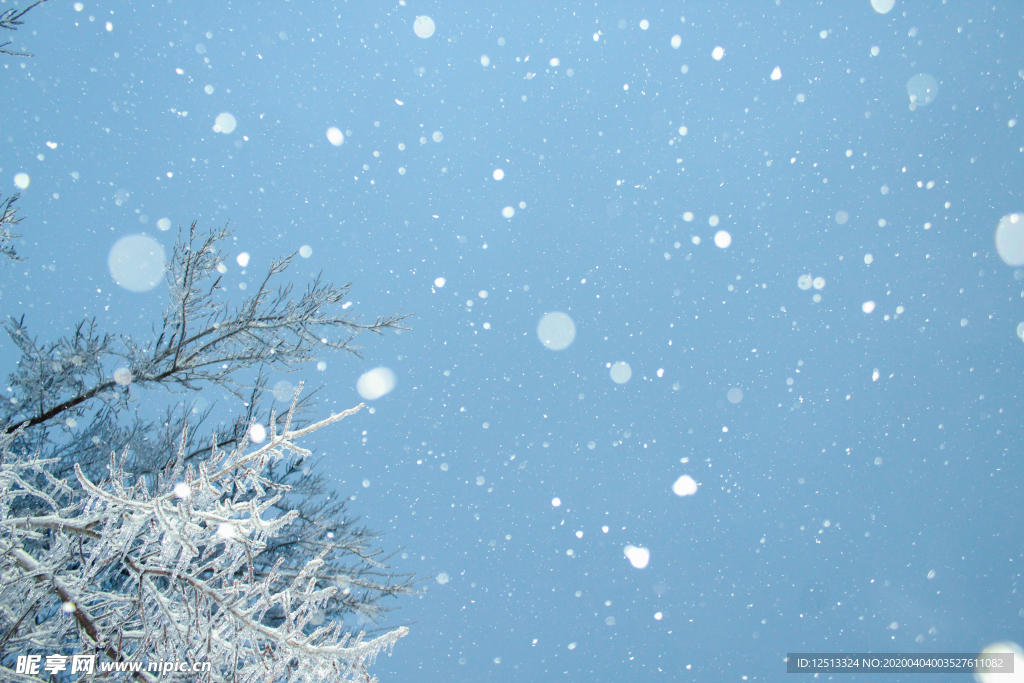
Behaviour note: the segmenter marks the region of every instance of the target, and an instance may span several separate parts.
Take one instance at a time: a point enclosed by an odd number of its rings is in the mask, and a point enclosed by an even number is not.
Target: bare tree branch
[[[37,0],[25,8],[21,9],[17,8],[12,8],[0,13],[0,29],[4,29],[14,31],[24,23],[23,19],[26,14],[32,9],[46,1],[47,0]],[[18,52],[6,49],[13,41],[8,41],[0,45],[0,54],[5,54],[13,56],[32,57],[31,53],[26,53]]]

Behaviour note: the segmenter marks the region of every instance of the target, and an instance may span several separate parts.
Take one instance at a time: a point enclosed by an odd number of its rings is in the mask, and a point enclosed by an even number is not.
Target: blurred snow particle
[[[713,214],[709,218],[709,225],[712,227],[717,227],[720,221],[719,217],[718,216]]]
[[[565,313],[557,311],[544,314],[537,326],[537,336],[541,343],[550,350],[558,351],[566,349],[574,341],[576,334],[575,324],[571,317]]]
[[[672,486],[673,493],[678,496],[688,496],[693,495],[698,491],[698,486],[694,479],[688,475],[681,475]]]
[[[236,261],[239,266],[243,268],[247,267],[250,259],[250,255],[246,252],[242,252],[236,256]]]
[[[504,171],[500,168],[494,170],[492,175],[495,181],[501,181],[504,177]]]
[[[188,498],[191,492],[190,486],[184,482],[178,482],[173,488],[173,493],[176,497],[180,499],[184,499]]]
[[[835,218],[835,222],[840,225],[847,223],[849,219],[849,214],[845,211],[841,210],[836,213]]]
[[[30,176],[26,173],[22,172],[14,175],[14,184],[20,189],[24,190],[29,186],[30,182]]]
[[[871,313],[875,310],[876,304],[874,301],[868,301],[863,303],[862,307],[862,311],[867,314]]]
[[[804,274],[798,277],[798,287],[802,290],[809,290],[812,286],[812,276],[809,274]]]
[[[281,380],[276,382],[272,390],[273,395],[275,400],[284,403],[289,403],[294,399],[295,389],[294,385],[286,380]]]
[[[431,17],[424,15],[415,17],[414,26],[413,26],[415,34],[419,37],[424,39],[429,38],[435,33],[435,24]]]
[[[214,132],[219,132],[225,134],[230,134],[236,129],[237,123],[236,118],[231,114],[227,112],[221,112],[216,118],[213,128]]]
[[[216,532],[217,538],[222,541],[226,541],[235,538],[236,534],[236,530],[233,524],[225,522],[218,525]]]
[[[744,396],[743,391],[737,387],[733,387],[728,390],[727,395],[727,399],[730,403],[734,404],[738,404],[742,401]]]
[[[437,584],[443,585],[449,582],[450,578],[448,574],[444,572],[440,572],[436,577]]]
[[[165,217],[160,219],[156,222],[157,227],[162,231],[166,231],[170,229],[172,224],[168,218]]]
[[[632,375],[632,370],[628,363],[622,361],[618,361],[611,366],[610,371],[611,379],[617,384],[623,384],[629,381]]]
[[[720,230],[715,234],[714,239],[716,245],[720,248],[724,249],[730,246],[732,242],[731,234],[724,230]]]
[[[780,67],[776,66],[773,70],[770,75],[771,80],[774,81],[780,80],[782,76]]]
[[[439,277],[434,280],[434,286],[438,288],[442,288],[444,287],[446,283],[446,279],[442,277]]]
[[[549,61],[549,66],[553,67],[557,67],[560,66],[560,59],[556,57],[555,58],[551,58]]]
[[[312,248],[308,245],[304,245],[300,247],[299,252],[300,256],[304,258],[309,258],[312,254]]]
[[[551,502],[552,507],[557,507],[561,506],[561,502],[560,498],[556,497],[554,497]]]
[[[327,367],[327,365],[325,361],[319,361],[316,366],[319,372],[320,371],[325,371]]]
[[[129,386],[133,380],[131,371],[127,368],[122,367],[114,370],[113,376],[115,383],[120,386]]]
[[[885,14],[892,10],[895,4],[895,0],[871,0],[871,4],[876,13]]]
[[[648,29],[650,25],[648,20],[644,19],[640,21],[639,25],[642,30],[646,30]]]
[[[442,141],[443,139],[443,135],[440,131],[436,131],[432,134],[432,138],[434,142],[438,143]]]
[[[864,263],[869,265],[874,262],[873,261],[873,255],[869,253],[864,255]]]
[[[817,290],[821,290],[825,286],[826,282],[824,278],[819,276],[814,278],[812,282],[813,287]]]
[[[344,135],[340,129],[336,127],[329,127],[326,132],[327,140],[334,146],[340,146],[344,141]]]
[[[701,237],[695,235],[691,237],[691,243],[695,245],[699,245],[701,242]]]
[[[248,434],[249,440],[253,443],[261,443],[266,439],[267,433],[266,429],[262,424],[254,423],[249,427]]]
[[[654,616],[655,621],[656,620],[662,620],[663,616],[662,612],[656,612]]]
[[[163,246],[154,239],[145,235],[129,235],[115,242],[108,255],[108,267],[111,275],[117,284],[132,292],[145,292],[151,290],[165,277],[165,256]]]
[[[624,549],[624,554],[634,568],[642,569],[648,566],[650,558],[650,551],[646,548],[626,545]]]
[[[209,95],[212,95],[214,91],[214,87],[211,85],[206,85],[204,88],[204,92]]]
[[[673,49],[679,49],[681,45],[681,36],[677,34],[672,37],[670,44]]]
[[[362,482],[363,489],[364,488],[369,488],[371,484],[370,480],[365,478]]]
[[[912,107],[929,105],[936,98],[939,86],[935,78],[931,75],[922,73],[916,75],[909,79],[907,86],[908,95]]]
[[[1018,213],[1012,213],[1001,218],[996,229],[995,241],[998,254],[1007,265],[1016,266],[1024,265],[1024,214]]]
[[[712,52],[712,56],[716,61],[720,61],[724,55],[724,49],[720,46],[716,46]]]
[[[693,212],[687,211],[683,213],[683,217],[684,221],[689,222],[693,220],[694,216]]]
[[[502,211],[502,215],[506,218],[512,218],[515,213],[515,209],[511,206],[506,206]]]
[[[483,67],[488,67],[490,64],[490,59],[488,55],[485,54],[480,57],[480,62]]]
[[[375,400],[391,392],[396,385],[397,379],[393,371],[385,367],[378,367],[362,374],[357,382],[357,390],[361,397],[367,400]]]
[[[983,649],[979,656],[985,658],[1005,657],[1009,653],[1010,664],[1014,667],[1014,672],[1024,671],[1024,651],[1019,644],[1010,641],[992,643]],[[993,673],[983,670],[974,676],[977,683],[998,683],[1002,681],[1009,683],[1015,683],[1021,679],[1021,673],[1008,674]],[[1018,613],[1024,616],[1024,609]]]

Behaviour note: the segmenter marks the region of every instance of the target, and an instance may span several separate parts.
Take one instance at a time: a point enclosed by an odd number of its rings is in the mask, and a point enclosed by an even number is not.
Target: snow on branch
[[[11,433],[20,426],[32,427],[70,416],[80,419],[86,404],[96,398],[110,405],[125,405],[132,386],[147,388],[158,386],[194,391],[204,386],[219,385],[243,399],[248,387],[237,380],[240,371],[263,366],[288,373],[300,364],[317,360],[322,349],[342,350],[358,356],[360,347],[351,342],[361,331],[382,334],[387,330],[404,330],[405,315],[378,316],[371,322],[363,322],[342,303],[349,293],[349,285],[336,286],[317,277],[299,294],[291,283],[275,284],[291,263],[294,255],[274,261],[255,293],[235,305],[221,286],[222,257],[217,246],[232,234],[224,229],[201,234],[194,223],[178,237],[166,270],[170,301],[153,336],[145,341],[99,333],[94,321],[82,321],[71,335],[46,345],[30,337],[22,319],[12,319],[7,331],[24,358],[10,378],[14,402],[0,404],[0,433]],[[119,365],[120,378],[115,378],[114,364]]]

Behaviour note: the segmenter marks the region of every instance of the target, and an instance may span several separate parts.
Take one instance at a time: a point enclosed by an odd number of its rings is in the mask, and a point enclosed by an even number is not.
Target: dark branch
[[[0,13],[0,29],[4,29],[14,31],[20,26],[24,24],[23,17],[32,9],[46,1],[47,0],[38,0],[23,9],[12,8]],[[0,45],[0,54],[5,54],[13,56],[31,57],[33,54],[13,51],[5,48],[13,41],[8,41]]]

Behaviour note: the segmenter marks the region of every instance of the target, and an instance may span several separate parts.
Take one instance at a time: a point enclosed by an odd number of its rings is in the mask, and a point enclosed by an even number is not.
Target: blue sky
[[[411,633],[376,668],[382,680],[725,680],[775,679],[794,651],[976,651],[997,640],[1024,640],[1020,445],[1023,273],[999,258],[993,238],[1000,219],[1022,210],[1022,13],[1014,5],[900,2],[884,15],[864,1],[641,4],[439,3],[72,3],[61,0],[35,9],[13,40],[36,56],[0,59],[8,102],[0,112],[0,177],[8,194],[24,172],[22,262],[4,266],[0,314],[21,315],[41,337],[59,335],[81,318],[95,316],[109,329],[144,335],[166,301],[165,285],[136,293],[118,285],[107,266],[110,249],[121,238],[145,233],[169,251],[180,224],[233,228],[224,281],[242,297],[276,257],[309,247],[288,273],[299,287],[316,275],[352,286],[354,309],[365,316],[414,312],[409,333],[365,340],[364,360],[334,356],[275,380],[322,385],[323,410],[356,404],[356,379],[377,366],[395,372],[395,390],[315,442],[340,493],[397,554],[393,566],[423,576],[428,593],[397,602],[390,624],[411,623]],[[563,351],[544,348],[536,326],[552,310],[572,318],[576,337]],[[907,84],[920,73],[939,84],[934,100],[914,107]],[[623,554],[627,544],[650,550],[649,565],[637,570]],[[693,496],[674,496],[671,484],[686,474],[700,485]],[[416,16],[430,16],[436,31],[425,39],[414,32]],[[628,362],[632,377],[620,385],[609,374],[613,363]],[[230,133],[213,130],[223,112],[236,121]]]

